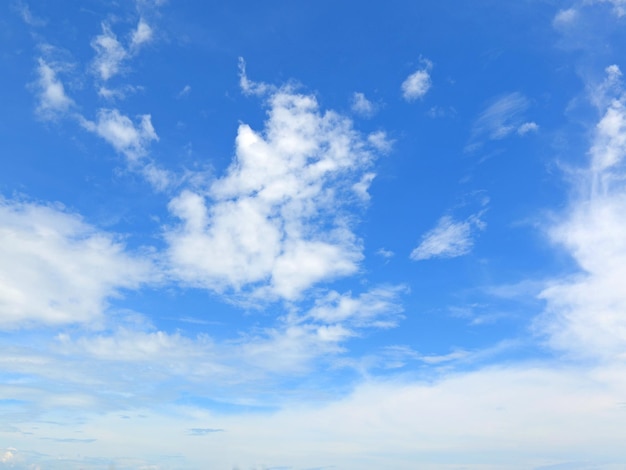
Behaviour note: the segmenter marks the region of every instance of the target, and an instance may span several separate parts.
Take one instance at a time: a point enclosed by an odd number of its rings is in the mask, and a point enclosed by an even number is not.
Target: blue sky
[[[626,429],[626,94],[621,70],[626,50],[626,4],[625,0],[424,2],[211,2],[159,0],[85,2],[9,1],[0,6],[0,156],[0,468],[15,469],[437,469],[624,469]]]

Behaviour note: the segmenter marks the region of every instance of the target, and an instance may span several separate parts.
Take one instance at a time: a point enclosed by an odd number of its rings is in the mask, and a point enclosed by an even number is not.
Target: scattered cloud
[[[94,322],[100,320],[108,298],[118,295],[122,289],[136,289],[153,277],[150,262],[128,254],[123,246],[113,235],[99,231],[83,222],[80,217],[57,208],[30,203],[0,200],[0,297],[0,328],[21,328],[35,324],[53,325]]]
[[[269,93],[275,92],[277,90],[274,86],[267,84],[263,82],[256,82],[249,79],[246,72],[246,65],[245,60],[241,57],[238,58],[238,63],[240,82],[240,87],[244,95],[251,95],[262,96]]]
[[[385,249],[386,248],[380,248],[380,249],[376,251],[376,254],[384,258],[389,259],[396,255],[395,254],[393,251]]]
[[[626,1],[624,0],[592,0],[593,3],[608,3],[612,5],[614,13],[619,17],[626,15]]]
[[[101,23],[102,33],[94,38],[91,45],[96,52],[96,56],[93,63],[94,70],[104,82],[116,75],[121,71],[122,64],[128,57],[128,53],[120,42],[107,23]]]
[[[485,224],[481,219],[479,214],[471,216],[465,220],[457,221],[450,216],[446,215],[442,217],[434,228],[423,235],[422,240],[418,246],[411,252],[410,258],[417,261],[433,258],[451,258],[461,256],[469,253],[473,247],[475,234],[477,230],[484,230]]]
[[[158,141],[158,137],[152,125],[150,115],[140,115],[137,124],[133,123],[131,119],[121,113],[116,109],[100,109],[98,113],[96,122],[85,120],[82,121],[82,125],[88,130],[97,134],[109,143],[118,151],[126,156],[131,162],[139,159],[147,154],[149,144],[153,141]]]
[[[150,42],[153,38],[153,31],[149,24],[142,18],[140,18],[135,31],[132,34],[130,47],[132,49],[136,49]]]
[[[390,153],[394,145],[394,141],[390,139],[385,131],[377,131],[368,135],[367,139],[368,143],[372,145],[375,149],[384,154]]]
[[[377,111],[377,106],[366,98],[364,94],[359,92],[355,92],[352,97],[351,108],[354,113],[360,116],[367,118],[372,117]]]
[[[539,126],[534,122],[526,122],[522,124],[517,128],[517,133],[522,136],[532,132],[536,132],[539,130]]]
[[[63,83],[57,78],[57,73],[50,64],[43,59],[39,57],[37,70],[38,76],[37,84],[38,100],[39,102],[36,110],[38,115],[44,119],[53,119],[66,112],[74,105],[73,100],[67,96]]]
[[[296,93],[290,88],[281,88],[269,97],[269,117],[261,134],[244,124],[240,125],[236,142],[236,158],[224,176],[213,182],[207,195],[185,190],[169,203],[170,212],[183,221],[182,225],[169,229],[166,234],[173,274],[184,282],[220,291],[227,289],[242,293],[242,289],[256,295],[294,299],[315,283],[354,273],[362,257],[361,244],[350,228],[351,217],[344,216],[342,208],[366,194],[366,187],[374,176],[368,169],[379,151],[353,129],[350,120],[331,111],[321,113],[315,97]]]
[[[433,63],[423,58],[422,63],[422,67],[407,77],[401,86],[403,97],[406,101],[412,101],[423,98],[430,88],[432,84],[430,75],[430,71]]]
[[[185,85],[178,94],[177,97],[180,98],[187,96],[191,93],[191,86],[189,85]]]

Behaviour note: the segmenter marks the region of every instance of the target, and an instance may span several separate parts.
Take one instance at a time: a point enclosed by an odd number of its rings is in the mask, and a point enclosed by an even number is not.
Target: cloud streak
[[[452,258],[462,256],[468,254],[472,249],[474,242],[474,238],[476,231],[484,230],[485,224],[478,215],[471,216],[465,220],[457,221],[447,214],[440,219],[435,227],[423,235],[420,243],[410,254],[411,259],[417,261],[433,258]]]

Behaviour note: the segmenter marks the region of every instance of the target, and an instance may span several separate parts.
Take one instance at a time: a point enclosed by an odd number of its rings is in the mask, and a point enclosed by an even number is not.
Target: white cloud
[[[239,56],[238,63],[240,82],[240,87],[242,91],[245,95],[253,95],[262,96],[268,93],[276,91],[276,88],[270,85],[263,82],[256,82],[249,79],[246,73],[246,65],[245,60]]]
[[[77,216],[51,207],[33,204],[0,200],[0,328],[28,327],[32,324],[61,324],[90,322],[100,319],[108,297],[117,295],[124,288],[135,289],[151,277],[150,262],[136,259],[126,253],[122,244],[109,234],[101,232],[86,224]]]
[[[554,280],[540,295],[547,303],[546,312],[538,323],[539,330],[547,333],[550,344],[554,347],[574,355],[607,359],[626,358],[626,291],[623,287],[626,271],[626,196],[624,163],[626,159],[626,96],[620,95],[610,102],[596,128],[592,146],[589,153],[590,162],[577,188],[577,195],[560,221],[548,229],[552,240],[567,250],[580,267],[580,272],[568,278]],[[615,74],[615,69],[607,70],[608,75]]]
[[[405,79],[401,86],[404,99],[407,101],[413,101],[422,98],[429,90],[431,86],[431,82],[430,71],[432,67],[432,62],[423,59],[423,67],[419,69]]]
[[[574,8],[570,8],[565,10],[559,10],[555,16],[552,24],[556,27],[563,27],[568,26],[572,24],[578,20],[579,16],[579,11]]]
[[[394,144],[394,141],[388,138],[387,133],[383,131],[377,131],[368,135],[367,139],[369,144],[370,144],[376,149],[380,152],[384,154],[391,152]]]
[[[39,77],[37,83],[39,103],[37,107],[37,114],[44,119],[52,119],[60,114],[64,113],[74,105],[72,99],[67,96],[62,82],[58,79],[56,71],[43,59],[39,57],[37,72]]]
[[[376,251],[376,254],[384,258],[388,259],[392,258],[395,254],[393,251],[385,249],[386,248],[380,248],[380,249]]]
[[[131,161],[135,161],[147,154],[149,144],[154,140],[158,141],[158,137],[152,125],[150,115],[142,115],[136,124],[132,122],[130,118],[122,114],[116,109],[99,109],[96,123],[86,120],[82,120],[82,125],[88,130],[95,133],[101,137],[114,147],[118,152],[122,153]]]
[[[488,139],[495,140],[502,139],[508,136],[522,126],[523,115],[528,108],[530,103],[527,98],[518,92],[513,92],[500,98],[490,105],[480,114],[473,127],[473,139],[479,139],[484,137]]]
[[[122,64],[128,57],[128,53],[112,31],[108,24],[102,22],[102,34],[97,36],[91,43],[97,54],[93,64],[94,69],[103,81],[107,81],[112,77],[118,74],[121,70]]]
[[[341,324],[345,326],[387,328],[396,326],[400,313],[402,309],[398,302],[398,295],[405,289],[401,287],[381,287],[366,292],[355,298],[349,294],[340,294],[334,291],[330,292],[324,297],[316,300],[315,305],[306,315],[316,321],[331,324]]]
[[[539,126],[534,122],[526,122],[522,124],[517,128],[517,133],[522,136],[527,134],[531,132],[536,132],[539,130]]]
[[[185,190],[169,204],[170,211],[184,222],[166,233],[170,245],[169,254],[174,274],[185,282],[218,290],[231,289],[237,292],[244,290],[263,296],[277,296],[293,300],[316,282],[354,273],[362,257],[360,240],[351,232],[349,218],[344,213],[347,204],[355,200],[354,190],[363,198],[367,185],[374,175],[365,171],[371,165],[377,149],[355,132],[349,120],[331,111],[321,114],[314,96],[298,94],[286,87],[274,93],[269,99],[269,117],[263,133],[257,133],[245,124],[240,125],[236,142],[236,158],[224,176],[212,183],[208,196]]]
[[[191,86],[189,85],[185,85],[182,90],[177,94],[178,98],[181,98],[187,96],[191,91]]]
[[[136,49],[143,45],[148,43],[152,40],[153,36],[153,31],[149,24],[141,17],[134,32],[132,34],[130,47],[133,49]]]
[[[352,99],[351,108],[353,112],[363,117],[372,117],[376,113],[377,109],[374,103],[368,100],[363,93],[355,92]]]
[[[414,260],[423,260],[431,258],[451,258],[461,256],[470,252],[473,246],[474,240],[473,240],[476,230],[483,230],[485,226],[479,215],[474,215],[463,221],[456,221],[451,217],[446,215],[441,218],[433,229],[424,234],[420,243],[410,254],[410,258]]]

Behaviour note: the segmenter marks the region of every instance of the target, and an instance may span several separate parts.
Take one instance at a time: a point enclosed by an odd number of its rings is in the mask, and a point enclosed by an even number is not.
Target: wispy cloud
[[[128,53],[121,43],[120,43],[108,24],[102,22],[102,33],[94,38],[91,44],[97,54],[94,60],[93,65],[95,71],[103,81],[107,81],[112,77],[120,72],[123,62],[128,58]]]
[[[432,84],[430,75],[430,71],[432,68],[432,62],[422,58],[422,66],[417,70],[406,78],[401,87],[404,99],[408,102],[423,98],[430,88]]]
[[[96,56],[93,61],[92,65],[95,72],[100,79],[105,82],[124,71],[125,65],[133,56],[137,54],[140,48],[153,40],[154,36],[153,28],[149,25],[145,19],[141,17],[138,21],[136,28],[131,32],[127,47],[122,43],[111,29],[111,25],[105,22],[101,24],[102,33],[94,38],[91,43],[92,48],[96,51]]]
[[[360,116],[368,118],[373,116],[378,110],[376,105],[365,97],[364,93],[359,92],[355,92],[352,97],[351,108],[354,113]]]
[[[37,114],[44,119],[53,119],[67,112],[74,104],[73,100],[66,95],[64,84],[60,81],[54,68],[43,59],[39,57],[37,70],[38,76],[37,84],[38,99]]]
[[[496,140],[503,139],[528,124],[524,122],[524,115],[530,106],[530,102],[525,96],[518,92],[514,92],[499,98],[485,109],[478,117],[474,124],[472,132],[472,140],[479,141],[483,139]]]
[[[239,83],[242,91],[245,95],[254,95],[261,96],[276,91],[275,87],[269,84],[262,82],[256,82],[248,78],[246,71],[246,62],[242,57],[238,57],[238,65],[240,81]]]
[[[480,219],[481,214],[475,214],[464,220],[454,220],[450,215],[445,215],[440,219],[435,227],[423,235],[422,239],[418,246],[411,252],[410,258],[417,261],[433,258],[451,258],[461,256],[469,253],[473,247],[475,235],[477,231],[484,230],[486,224]]]
[[[132,34],[131,40],[130,47],[135,50],[144,45],[152,41],[153,37],[153,31],[149,24],[141,17],[135,30]]]
[[[46,20],[38,17],[33,14],[28,4],[20,1],[13,6],[20,15],[25,23],[32,27],[40,27],[46,25]]]
[[[626,0],[591,0],[591,3],[608,3],[612,5],[615,14],[619,17],[626,15]]]

